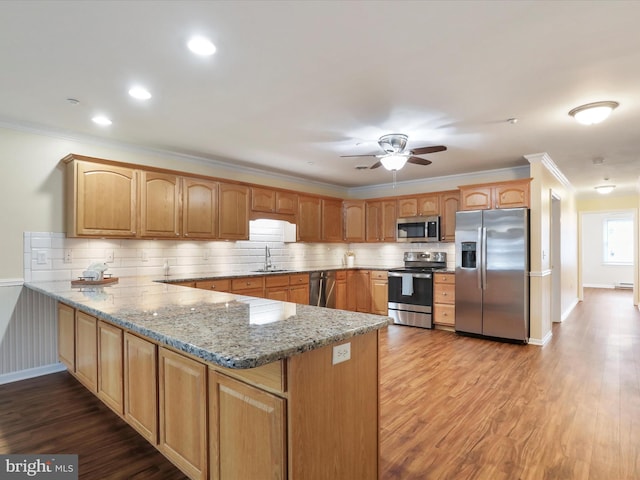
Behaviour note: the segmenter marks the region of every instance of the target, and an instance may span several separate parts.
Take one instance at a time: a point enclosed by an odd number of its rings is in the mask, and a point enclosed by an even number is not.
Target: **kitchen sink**
[[[291,271],[292,270],[284,269],[266,269],[262,268],[264,269],[253,270],[252,272],[267,273],[287,272]]]

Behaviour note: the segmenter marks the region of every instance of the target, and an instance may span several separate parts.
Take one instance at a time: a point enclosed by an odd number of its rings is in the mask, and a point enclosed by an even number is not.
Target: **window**
[[[633,220],[629,217],[609,217],[604,220],[604,264],[617,265],[633,265]]]

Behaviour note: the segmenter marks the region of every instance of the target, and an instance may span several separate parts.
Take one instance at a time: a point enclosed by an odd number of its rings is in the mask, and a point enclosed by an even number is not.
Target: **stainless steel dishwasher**
[[[309,304],[315,306],[331,308],[335,308],[336,302],[335,294],[336,272],[334,271],[318,271],[310,273],[310,295]]]

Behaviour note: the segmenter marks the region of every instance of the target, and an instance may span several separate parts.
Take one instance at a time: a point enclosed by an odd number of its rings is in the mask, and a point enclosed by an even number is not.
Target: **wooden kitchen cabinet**
[[[354,286],[350,289],[353,293],[355,298],[355,312],[370,313],[371,305],[370,271],[366,270],[356,270],[354,278]]]
[[[455,327],[455,275],[451,273],[434,273],[434,292],[433,296],[434,310],[433,320],[435,325],[440,325],[448,327]]]
[[[456,217],[456,213],[459,209],[460,201],[460,192],[457,190],[438,193],[440,197],[439,202],[441,211],[440,212],[440,239],[444,242],[451,242],[455,241]]]
[[[260,276],[258,277],[247,277],[233,278],[231,281],[231,293],[236,294],[263,298],[265,294],[265,276]]]
[[[388,271],[370,271],[370,282],[371,302],[370,313],[381,315],[388,315]]]
[[[274,300],[285,301],[294,303],[305,304],[309,303],[309,274],[293,274],[291,275],[269,275],[265,277],[265,297]]]
[[[265,298],[281,301],[289,301],[289,275],[270,275],[265,277]]]
[[[365,242],[366,228],[366,202],[363,200],[348,200],[343,202],[344,228],[345,234],[344,239],[348,242]]]
[[[140,236],[152,238],[175,238],[180,236],[180,179],[175,175],[146,171],[139,172],[140,180]]]
[[[124,416],[128,423],[153,445],[157,445],[158,441],[158,388],[157,345],[127,332],[124,335]]]
[[[271,213],[294,216],[297,212],[298,200],[298,195],[293,192],[289,192],[259,187],[252,187],[251,192],[251,211],[258,212]]]
[[[67,237],[87,236],[114,237],[132,237],[136,236],[137,216],[137,172],[132,168],[90,162],[90,157],[70,155],[62,159],[66,163],[66,197]]]
[[[338,200],[322,199],[322,233],[321,240],[327,242],[342,242],[344,237],[342,211],[342,200]]]
[[[213,280],[204,280],[195,282],[195,288],[223,292],[230,292],[231,288],[231,279],[221,279],[219,280],[215,279]]]
[[[76,376],[80,382],[84,384],[93,393],[97,392],[98,357],[97,344],[97,318],[80,311],[76,311],[76,330],[75,334],[76,340],[75,348],[76,368]]]
[[[292,274],[289,276],[290,282],[288,302],[308,305],[309,303],[310,288],[309,283],[309,273],[304,273],[302,274]]]
[[[226,480],[266,478],[278,480],[287,478],[286,448],[286,401],[282,398],[226,376],[210,368],[209,373],[209,424],[211,480]]]
[[[298,194],[294,193],[294,192],[276,191],[276,213],[295,216],[298,210]]]
[[[220,239],[239,240],[248,240],[249,236],[249,201],[250,191],[248,186],[236,184],[219,183],[218,187],[219,191],[218,204],[219,202],[219,222],[218,235]]]
[[[159,450],[192,479],[205,480],[208,472],[207,453],[207,369],[205,365],[160,346],[158,350],[159,374]]]
[[[396,240],[396,206],[397,202],[394,200],[382,200],[378,201],[366,201],[366,242],[392,242]]]
[[[297,220],[298,224],[297,232],[298,240],[308,242],[317,242],[321,240],[322,229],[322,210],[321,199],[318,197],[306,196],[300,195],[298,199],[298,208],[299,208]]]
[[[347,272],[344,270],[336,271],[336,277],[335,290],[336,302],[335,309],[348,310],[348,303]]]
[[[67,368],[71,373],[75,373],[75,309],[63,303],[58,303],[57,309],[58,311],[58,353],[59,359]]]
[[[531,179],[524,179],[488,184],[460,186],[460,210],[472,210],[529,207],[530,183]]]
[[[123,333],[122,329],[99,320],[97,325],[98,341],[98,370],[97,393],[98,397],[108,406],[118,414],[123,416],[124,410],[124,385],[123,380],[124,374]]]
[[[439,215],[439,198],[437,193],[433,193],[414,197],[402,197],[397,200],[398,210],[398,217],[402,218],[420,216],[430,216]]]
[[[210,181],[197,178],[185,177],[182,180],[182,233],[184,237],[196,239],[216,239],[218,235],[218,185],[215,181]]]

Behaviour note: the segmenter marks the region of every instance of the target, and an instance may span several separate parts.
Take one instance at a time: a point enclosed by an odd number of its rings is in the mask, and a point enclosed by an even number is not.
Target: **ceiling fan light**
[[[614,190],[616,186],[614,185],[602,185],[600,186],[596,186],[595,188],[597,192],[604,195],[604,194],[608,194],[610,193]]]
[[[408,157],[404,155],[390,155],[379,158],[384,168],[390,171],[396,171],[401,169],[406,164]]]
[[[574,117],[577,122],[586,125],[590,125],[599,123],[605,120],[610,115],[613,110],[619,106],[619,102],[609,101],[604,101],[602,102],[597,102],[584,105],[572,109],[569,113],[570,116]]]

